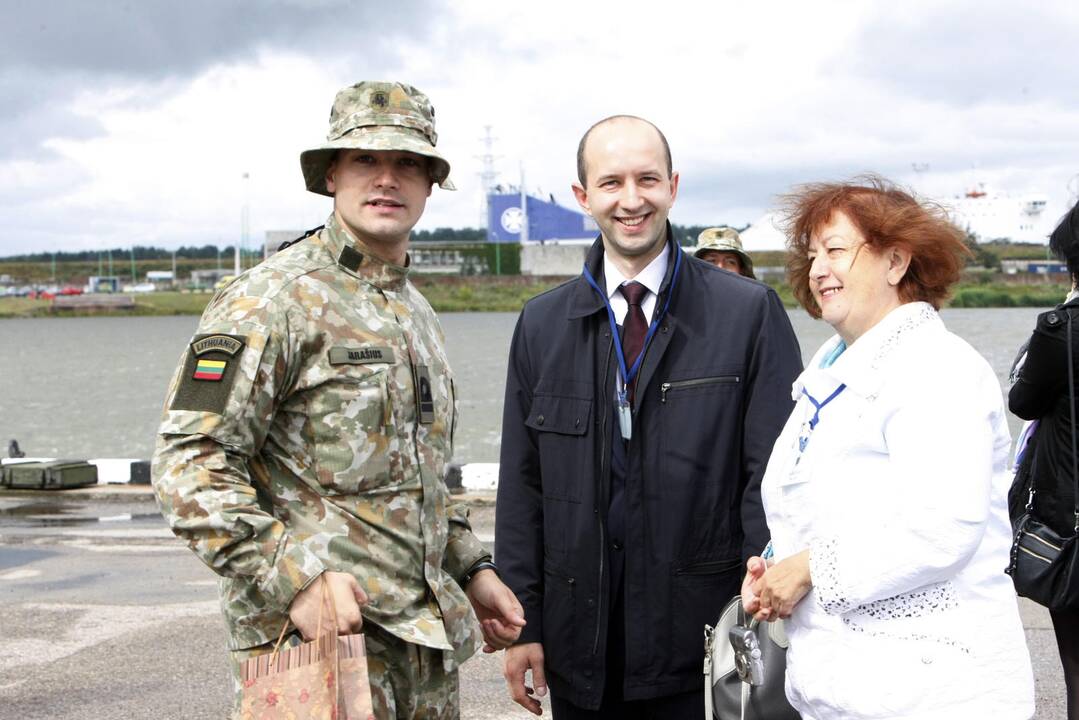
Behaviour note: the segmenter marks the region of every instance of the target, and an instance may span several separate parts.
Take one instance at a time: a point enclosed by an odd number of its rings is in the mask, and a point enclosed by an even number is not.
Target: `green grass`
[[[88,309],[68,310],[53,310],[51,300],[21,298],[0,298],[0,318],[55,317],[65,317],[99,315],[120,316],[193,315],[200,315],[212,295],[208,293],[157,292],[159,293],[134,294],[135,308],[129,309],[100,311]]]
[[[1069,289],[1062,285],[1019,285],[987,284],[985,285],[963,285],[958,288],[948,306],[959,308],[1008,307],[1052,307],[1062,302]]]
[[[464,278],[457,276],[420,276],[415,278],[418,287],[437,312],[518,312],[528,299],[558,285],[563,279],[501,278]],[[61,317],[93,315],[140,316],[182,315],[200,315],[212,295],[208,293],[160,292],[134,295],[135,309],[104,311],[83,310],[71,311],[52,311],[50,301],[25,298],[0,298],[0,318]],[[1061,302],[1068,289],[1062,285],[1033,285],[974,282],[959,284],[948,306],[959,308],[1014,307],[1051,307]],[[787,307],[797,307],[787,284],[775,283],[773,287]]]

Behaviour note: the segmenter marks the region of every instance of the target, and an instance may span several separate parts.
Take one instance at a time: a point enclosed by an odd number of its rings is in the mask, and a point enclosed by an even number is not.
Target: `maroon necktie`
[[[631,369],[642,350],[648,326],[641,305],[648,292],[648,288],[639,282],[631,281],[620,286],[619,290],[628,303],[628,310],[623,323],[622,346],[627,372]],[[630,400],[632,401],[634,381],[627,390]]]

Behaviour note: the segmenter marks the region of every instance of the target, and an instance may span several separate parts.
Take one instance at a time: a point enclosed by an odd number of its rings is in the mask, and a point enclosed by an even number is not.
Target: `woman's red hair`
[[[781,197],[783,226],[787,236],[787,276],[795,297],[813,318],[820,318],[821,311],[810,290],[809,275],[811,263],[807,255],[811,237],[830,222],[837,211],[845,214],[866,239],[866,245],[878,254],[898,247],[907,250],[911,256],[910,265],[897,287],[902,302],[925,301],[937,309],[949,297],[951,288],[958,280],[970,251],[964,242],[966,234],[948,220],[945,210],[938,205],[922,201],[881,177],[869,174],[844,183],[814,183],[799,186],[791,193]]]

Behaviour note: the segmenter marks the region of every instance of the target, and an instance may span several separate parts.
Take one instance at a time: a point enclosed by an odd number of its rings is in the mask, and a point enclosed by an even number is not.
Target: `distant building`
[[[576,210],[559,205],[552,196],[549,201],[526,195],[527,215],[521,208],[521,193],[493,193],[488,196],[488,241],[494,243],[519,243],[521,247],[520,270],[524,275],[575,275],[580,272],[587,250],[598,234],[598,227],[592,218]]]
[[[264,256],[269,257],[276,253],[284,243],[293,241],[304,235],[305,230],[268,230],[265,234]]]
[[[739,233],[743,248],[748,253],[770,251],[785,251],[786,236],[778,226],[778,219],[776,213],[768,212]]]
[[[1024,273],[1038,275],[1059,275],[1066,276],[1068,272],[1067,265],[1057,260],[1001,260],[1001,269],[1004,274],[1013,275]]]
[[[172,271],[148,271],[146,274],[146,282],[158,289],[165,287],[172,287],[175,283],[175,278]]]
[[[90,293],[115,293],[120,291],[122,284],[120,278],[116,276],[89,276],[87,288]]]
[[[197,289],[213,289],[216,284],[223,278],[232,274],[232,269],[213,269],[193,270],[191,274],[191,284]]]
[[[592,244],[598,233],[598,227],[592,218],[576,210],[559,205],[552,197],[549,201],[527,195],[527,232],[524,226],[525,215],[521,207],[521,195],[517,193],[493,194],[488,195],[488,241],[499,243],[522,243],[526,245],[551,243]]]

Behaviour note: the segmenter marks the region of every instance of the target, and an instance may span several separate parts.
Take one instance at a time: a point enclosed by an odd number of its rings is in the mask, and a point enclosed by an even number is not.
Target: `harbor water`
[[[113,457],[150,458],[167,384],[196,327],[196,316],[174,317],[106,317],[0,320],[0,454],[5,455],[8,440],[16,438],[27,455],[82,458]],[[449,313],[441,315],[451,362],[458,379],[461,418],[454,457],[461,462],[497,462],[508,346],[517,317],[516,313]],[[982,354],[993,367],[1005,391],[1007,373],[1018,346],[1030,336],[1039,308],[955,309],[943,311],[944,322]],[[805,361],[832,332],[825,323],[810,319],[803,310],[789,311]],[[1009,418],[1014,437],[1021,423],[1013,417]]]

